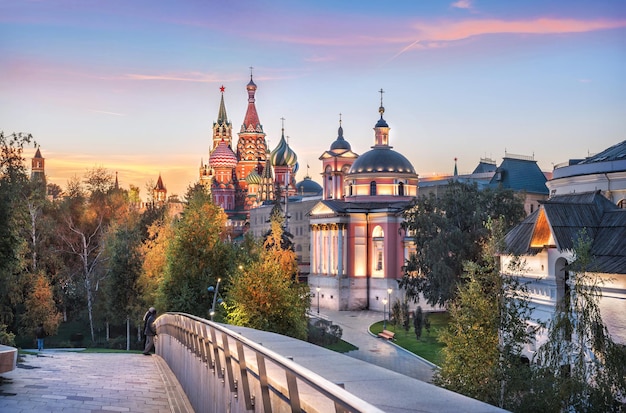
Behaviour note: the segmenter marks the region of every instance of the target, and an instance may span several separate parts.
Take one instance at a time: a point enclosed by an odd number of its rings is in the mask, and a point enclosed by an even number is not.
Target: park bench
[[[382,332],[378,334],[378,337],[384,338],[388,340],[393,340],[395,335],[395,333],[388,330],[383,330]]]

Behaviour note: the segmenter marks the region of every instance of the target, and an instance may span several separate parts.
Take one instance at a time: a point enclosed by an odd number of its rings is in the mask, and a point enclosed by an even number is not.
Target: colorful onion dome
[[[284,129],[280,141],[277,147],[272,151],[270,156],[271,162],[273,166],[294,166],[297,162],[297,156],[294,151],[291,150],[284,137]]]
[[[225,141],[222,138],[222,140],[210,155],[209,160],[209,165],[213,168],[235,168],[237,164],[237,157],[235,154]]]
[[[262,178],[257,172],[254,168],[248,175],[245,179],[248,185],[260,185],[262,182]]]
[[[296,162],[294,166],[292,168],[292,172],[294,176],[298,172],[299,168],[299,162]]]

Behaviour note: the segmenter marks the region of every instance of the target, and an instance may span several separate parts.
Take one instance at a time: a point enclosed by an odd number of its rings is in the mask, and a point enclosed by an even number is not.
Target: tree
[[[133,213],[119,224],[111,226],[106,240],[108,260],[107,259],[108,275],[105,285],[107,308],[107,314],[115,320],[125,320],[127,327],[127,344],[126,349],[130,351],[130,325],[131,319],[141,313],[140,306],[140,288],[138,282],[142,267],[140,227],[138,218]]]
[[[58,311],[54,302],[52,289],[46,276],[40,273],[33,275],[30,290],[24,303],[25,307],[25,312],[20,321],[20,333],[25,336],[32,336],[32,332],[39,323],[43,323],[45,331],[50,335],[55,335],[61,320],[61,315]]]
[[[226,276],[231,273],[236,264],[233,260],[233,247],[226,239],[226,215],[222,209],[211,201],[210,197],[200,185],[188,192],[188,202],[179,220],[174,223],[172,239],[167,243],[165,270],[162,283],[159,288],[160,301],[168,311],[180,311],[204,317],[208,316],[211,298],[206,288],[215,285],[220,277],[226,282]]]
[[[307,323],[306,312],[309,306],[309,297],[308,285],[298,283],[296,276],[297,272],[297,260],[294,252],[290,249],[284,249],[281,242],[283,234],[283,217],[279,214],[272,214],[270,233],[263,244],[264,248],[260,249],[259,259],[248,263],[235,272],[231,277],[227,299],[228,305],[228,314],[227,318],[230,323],[277,333],[301,339],[306,339],[307,333]]]
[[[443,387],[506,409],[510,409],[519,406],[520,397],[528,388],[529,370],[522,361],[523,346],[531,341],[537,329],[529,328],[532,313],[526,288],[518,282],[516,277],[501,277],[495,253],[498,249],[503,232],[501,223],[493,225],[489,221],[488,226],[493,229],[489,242],[483,245],[481,260],[477,262],[466,261],[464,269],[465,282],[460,285],[457,297],[449,305],[450,321],[447,329],[440,333],[440,340],[446,345],[443,350],[444,360],[435,381]],[[523,264],[517,263],[515,267],[510,269],[513,274],[523,271]]]
[[[8,330],[15,332],[17,328],[17,312],[24,299],[26,278],[22,276],[27,267],[26,254],[28,250],[28,244],[20,229],[24,228],[26,212],[22,200],[23,189],[29,183],[23,154],[24,148],[31,144],[37,146],[30,134],[15,133],[7,135],[0,131],[0,287],[0,331],[4,326],[8,326]]]
[[[423,312],[421,306],[417,306],[417,307],[414,312],[414,316],[413,320],[414,330],[416,337],[417,340],[419,341],[421,337],[424,321],[424,317]]]
[[[601,316],[599,302],[602,296],[600,288],[603,282],[597,273],[593,272],[591,249],[591,240],[584,230],[575,242],[574,251],[575,259],[571,266],[570,277],[571,295],[559,305],[548,327],[548,340],[538,349],[533,391],[527,396],[526,404],[562,411],[591,412],[620,411],[626,392],[626,348],[615,343],[610,336]],[[546,400],[532,396],[542,393],[547,390],[552,395]]]
[[[481,251],[480,247],[489,235],[489,231],[484,225],[489,218],[498,219],[503,216],[505,230],[518,223],[524,215],[523,204],[513,191],[501,188],[479,190],[476,185],[451,180],[445,193],[439,198],[432,194],[418,198],[404,214],[404,229],[413,237],[418,250],[407,261],[400,287],[406,288],[408,297],[416,302],[421,292],[430,305],[444,305],[455,296],[458,286],[462,281],[463,266],[465,261],[478,261]]]
[[[72,274],[82,282],[85,293],[92,342],[95,342],[94,321],[94,303],[100,282],[106,277],[106,272],[102,265],[106,258],[104,254],[104,234],[115,213],[123,210],[123,197],[110,191],[113,187],[112,175],[102,168],[96,168],[86,173],[85,189],[78,178],[68,182],[68,196],[61,205],[60,224],[59,235],[65,246],[66,257],[71,266]]]

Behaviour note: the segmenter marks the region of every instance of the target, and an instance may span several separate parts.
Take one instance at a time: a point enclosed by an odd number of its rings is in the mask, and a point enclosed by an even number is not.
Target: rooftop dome
[[[237,158],[235,154],[224,140],[222,140],[210,155],[209,160],[209,165],[213,168],[235,168],[237,164]]]
[[[339,126],[338,131],[338,136],[336,140],[331,144],[330,150],[333,151],[342,150],[349,151],[351,150],[351,146],[348,141],[345,140],[343,136],[343,130],[342,126]]]
[[[299,195],[317,196],[322,194],[322,187],[318,183],[314,181],[307,175],[304,179],[296,184],[296,194]]]
[[[248,175],[245,179],[247,183],[247,184],[252,185],[256,184],[257,185],[261,184],[262,180],[262,178],[257,172],[254,168]]]
[[[270,156],[271,162],[273,166],[294,166],[297,162],[297,156],[293,150],[291,150],[284,137],[284,132],[281,136],[281,139],[277,147],[272,151]]]
[[[376,147],[363,154],[354,162],[349,171],[348,174],[381,172],[396,173],[401,173],[416,174],[415,169],[409,160],[401,154],[391,149],[388,147]]]

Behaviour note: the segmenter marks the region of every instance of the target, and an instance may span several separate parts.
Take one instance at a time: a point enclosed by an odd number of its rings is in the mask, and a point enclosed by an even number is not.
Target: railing
[[[246,412],[252,410],[265,413],[278,412],[380,412],[382,411],[349,393],[339,386],[262,346],[223,326],[198,317],[180,313],[166,313],[158,318],[156,322],[158,335],[157,352],[167,363],[178,379],[195,410],[199,412]]]

